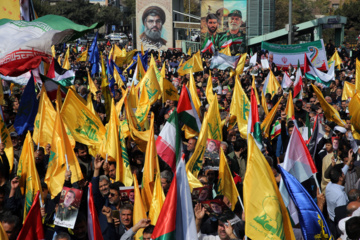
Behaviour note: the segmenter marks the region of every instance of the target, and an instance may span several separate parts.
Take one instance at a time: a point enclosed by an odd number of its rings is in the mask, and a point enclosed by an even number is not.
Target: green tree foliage
[[[34,6],[36,12],[39,17],[49,14],[59,15],[67,18],[78,24],[89,26],[97,22],[102,22],[105,24],[119,24],[122,19],[124,14],[122,14],[119,8],[108,6],[101,6],[98,4],[92,4],[87,0],[74,0],[70,2],[64,1],[60,1],[55,5],[51,5],[46,1],[37,0],[33,0]]]
[[[346,35],[352,39],[349,39],[350,42],[355,41],[356,36],[359,34],[360,30],[360,17],[359,13],[360,9],[360,1],[346,1],[341,7],[335,11],[335,14],[347,17],[347,22],[345,26],[345,35]]]
[[[328,13],[329,0],[315,0],[317,1],[309,0],[292,0],[292,24],[296,24],[304,22],[315,19],[315,15],[324,15]],[[275,28],[276,30],[284,28],[288,22],[289,2],[288,0],[275,0]]]

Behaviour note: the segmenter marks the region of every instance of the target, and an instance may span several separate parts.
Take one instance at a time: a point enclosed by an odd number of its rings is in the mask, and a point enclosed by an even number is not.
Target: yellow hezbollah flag
[[[156,174],[161,172],[160,171],[156,147],[154,135],[154,114],[151,115],[150,132],[147,146],[146,148],[144,166],[143,170],[142,187],[142,198],[146,212],[148,212],[150,208],[151,203],[153,196],[154,187]]]
[[[269,113],[267,105],[266,99],[264,94],[261,94],[261,104],[264,110],[265,114],[266,117]]]
[[[46,88],[45,90],[45,85],[42,86],[40,97],[40,101],[37,115],[36,116],[34,127],[33,136],[34,143],[41,147],[45,148],[47,144],[51,144],[52,140],[53,128],[55,120],[56,114],[56,112],[50,100],[47,95]]]
[[[5,149],[4,150],[8,159],[8,164],[9,162],[10,169],[9,174],[12,171],[14,162],[14,157],[13,146],[9,132],[3,119],[1,115],[0,116],[0,129],[1,142],[5,145]]]
[[[100,119],[100,116],[99,118],[98,114],[95,110],[93,104],[92,97],[91,99],[91,94],[88,94],[87,98],[87,102],[86,106],[90,111],[91,112]]]
[[[321,92],[315,85],[311,84],[313,88],[318,100],[319,100],[321,107],[323,110],[325,114],[326,119],[330,121],[332,121],[336,123],[340,126],[343,126],[344,128],[345,123],[341,120],[340,116],[337,110],[333,108],[334,107],[329,104],[328,104],[324,98],[322,93]]]
[[[142,92],[145,88],[146,89],[150,102],[151,105],[155,103],[161,93],[161,90],[158,82],[156,76],[155,72],[154,65],[151,65],[143,78],[139,84],[139,88],[140,88]]]
[[[105,105],[106,120],[109,121],[110,114],[111,108],[111,97],[107,75],[105,71],[106,67],[105,69],[104,57],[103,57],[101,52],[100,51],[101,61],[101,70],[102,68],[101,75],[101,80],[102,78],[101,85],[101,91],[105,101],[104,105]]]
[[[352,124],[357,132],[360,132],[360,110],[360,93],[356,93],[351,100],[349,104],[349,112],[351,124]]]
[[[222,135],[221,120],[219,110],[218,103],[216,100],[211,102],[210,104],[207,115],[207,123],[209,128],[208,129],[208,138],[214,139],[215,140],[222,141]],[[215,94],[215,99],[217,99],[217,94]]]
[[[139,103],[135,112],[135,116],[137,119],[140,126],[143,127],[144,124],[147,119],[149,111],[150,111],[150,104],[149,97],[147,91],[142,91],[140,95]]]
[[[192,70],[192,72],[196,72],[203,71],[202,60],[201,61],[200,51],[197,52],[197,53],[193,55],[190,59],[181,65],[179,65],[178,74],[182,76],[183,75],[190,73]]]
[[[100,119],[93,114],[75,95],[72,91],[68,91],[67,95],[64,101],[63,106],[61,110],[61,115],[65,123],[71,132],[75,140],[86,145],[99,145],[102,141],[105,136],[106,130],[102,123]]]
[[[25,197],[24,212],[23,218],[24,222],[28,213],[32,205],[35,196],[38,191],[42,192],[41,184],[39,176],[36,167],[35,162],[34,151],[34,147],[29,130],[24,141],[21,155],[19,161],[18,165],[17,176],[19,179],[19,185],[21,192]]]
[[[84,50],[86,51],[83,51],[80,55],[76,60],[76,61],[81,62],[86,62],[87,61],[88,49]]]
[[[192,53],[191,48],[192,47],[189,47],[187,53],[188,56],[191,56]]]
[[[149,217],[152,225],[156,225],[158,218],[164,202],[165,198],[165,197],[161,184],[160,175],[159,171],[156,175],[152,197],[149,213]]]
[[[231,55],[230,45],[227,46],[227,47],[219,51],[219,53],[222,53],[228,56],[232,56]]]
[[[118,87],[122,89],[125,85],[124,84],[123,80],[122,80],[118,71],[114,65],[113,73],[115,74],[113,74],[115,81],[118,85]]]
[[[46,175],[44,180],[47,185],[50,192],[52,198],[56,197],[61,191],[63,187],[65,179],[65,174],[67,167],[71,172],[71,183],[74,183],[83,179],[83,177],[79,163],[71,145],[64,126],[60,116],[60,112],[57,110],[55,121],[53,128],[53,135],[51,145],[51,150]]]
[[[95,98],[96,94],[96,93],[98,90],[95,84],[92,79],[90,74],[89,71],[87,71],[88,77],[89,88],[91,93],[92,93]],[[90,93],[89,95],[91,95]]]
[[[65,55],[62,68],[69,70],[71,68],[69,60],[69,53],[70,47],[68,47],[68,48]]]
[[[237,65],[235,71],[237,76],[238,75],[239,75],[243,73],[243,70],[244,68],[247,55],[247,53],[243,53],[245,54],[242,54]]]
[[[231,203],[231,208],[233,211],[238,200],[239,194],[237,188],[233,179],[232,174],[229,168],[229,166],[227,162],[226,157],[221,147],[220,150],[219,172],[217,194],[223,195],[226,196]]]
[[[197,90],[195,80],[193,74],[193,72],[190,72],[190,80],[189,78],[188,88],[190,92],[191,98],[194,104],[194,106],[197,112],[199,117],[202,115],[200,115],[200,111],[201,103],[199,97],[197,93]]]
[[[355,93],[355,85],[350,83],[346,81],[344,81],[344,83],[342,95],[342,100],[348,100],[348,99],[353,97]]]
[[[190,188],[191,193],[192,192],[194,188],[204,187],[203,186],[203,184],[189,171],[187,171],[187,176]]]
[[[267,95],[265,94],[270,93],[272,97],[271,98],[276,94],[279,88],[281,88],[281,86],[280,84],[271,70],[270,71],[268,77],[267,75],[268,81],[266,87],[264,83],[264,85],[265,91],[263,88],[263,95]],[[266,79],[265,82],[267,81]]]
[[[356,75],[355,82],[355,86],[356,92],[360,92],[360,62],[356,57],[356,64],[355,77]]]
[[[295,240],[289,216],[276,183],[273,173],[265,158],[257,146],[253,137],[249,134],[248,139],[248,149],[247,168],[244,181],[244,197],[245,224],[245,235],[252,239],[262,239]]]
[[[143,57],[145,53],[144,52],[143,44],[141,42],[141,53]]]
[[[335,66],[337,66],[337,67],[340,71],[341,67],[342,61],[338,53],[338,51],[335,51],[335,52],[332,57],[328,60],[329,68],[331,64],[334,60],[335,62]]]
[[[147,219],[146,213],[142,200],[136,175],[135,174],[133,175],[134,181],[134,199],[133,218],[133,222],[137,223],[141,220],[143,219]],[[143,231],[145,229],[141,228],[140,228],[135,235],[135,239],[138,240],[142,239]]]
[[[213,101],[214,97],[213,88],[212,80],[211,71],[208,78],[205,94],[206,92],[206,97],[209,103],[209,104]]]
[[[134,78],[141,82],[141,81],[145,75],[146,73],[142,64],[142,60],[141,62],[140,58],[138,54],[137,59],[137,73],[136,73],[137,75],[132,78]]]
[[[162,90],[163,102],[166,102],[166,100],[170,100],[177,101],[179,100],[179,96],[177,90],[173,84],[168,80],[164,78],[162,80],[163,85]]]
[[[140,151],[145,152],[146,150],[147,140],[148,142],[150,130],[144,131],[140,131],[141,127],[138,123],[134,113],[130,107],[127,97],[124,101],[126,116],[131,138],[135,141]]]
[[[116,110],[117,116],[120,116],[121,112],[124,102],[125,98],[127,97],[128,93],[129,90],[127,88],[126,90],[123,94],[121,99],[116,103]]]
[[[120,141],[121,151],[122,163],[124,167],[124,170],[123,175],[126,176],[122,178],[125,179],[123,183],[124,183],[125,186],[132,186],[133,184],[133,177],[130,165],[129,157],[127,151],[126,141],[125,139],[127,136],[123,133],[123,129],[120,125],[121,130],[120,135]]]
[[[278,106],[280,103],[282,99],[282,97],[281,97],[276,104],[271,110],[269,114],[267,114],[265,118],[261,124],[261,128],[264,133],[265,137],[267,138],[269,137],[269,133],[271,125],[277,112]]]
[[[294,106],[293,102],[292,93],[293,92],[289,91],[289,95],[288,97],[285,111],[287,115],[286,119],[287,121],[291,120],[295,120],[295,113]]]
[[[205,153],[208,136],[208,129],[207,118],[209,114],[207,114],[204,119],[199,136],[199,137],[196,144],[193,155],[190,158],[186,165],[186,170],[189,171],[197,178],[199,173],[202,168],[203,160],[204,153]]]
[[[248,98],[241,85],[238,75],[236,75],[235,80],[235,84],[234,91],[230,107],[230,113],[232,116],[236,116],[237,124],[242,138],[246,139],[247,137],[247,126],[248,118],[250,107],[250,102]]]

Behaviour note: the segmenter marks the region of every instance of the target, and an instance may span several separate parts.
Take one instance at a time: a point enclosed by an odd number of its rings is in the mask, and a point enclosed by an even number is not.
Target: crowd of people
[[[289,91],[293,91],[293,85],[287,90],[279,88],[275,95],[266,94],[265,98],[266,104],[258,105],[260,122],[265,119],[265,105],[270,111],[282,96],[273,123],[278,122],[281,126],[281,132],[263,139],[264,147],[263,153],[271,168],[278,185],[281,179],[277,166],[283,162],[291,134],[297,125],[301,131],[309,120],[312,128],[318,115],[323,117],[324,134],[318,143],[313,160],[318,172],[316,176],[322,188],[317,188],[313,177],[303,184],[323,213],[335,239],[359,239],[359,218],[352,218],[360,215],[360,161],[358,152],[353,152],[348,133],[355,133],[350,122],[348,107],[350,99],[342,99],[344,82],[355,84],[356,59],[359,55],[358,48],[353,49],[347,44],[336,49],[330,41],[326,46],[327,55],[329,59],[337,50],[342,60],[341,70],[336,70],[336,76],[329,87],[320,84],[316,84],[321,90],[326,101],[338,111],[342,119],[347,122],[345,126],[338,126],[324,117],[323,111],[311,85],[312,81],[304,77],[302,98],[294,102],[296,123],[287,119],[286,106]],[[116,181],[116,162],[107,162],[99,155],[90,155],[88,146],[77,142],[74,151],[79,162],[84,180],[71,184],[72,171],[66,170],[64,187],[79,189],[83,192],[79,205],[75,226],[71,229],[54,225],[54,217],[65,218],[73,216],[75,210],[71,206],[76,194],[68,191],[63,202],[59,203],[61,196],[51,197],[44,179],[49,162],[51,147],[50,142],[45,149],[34,145],[34,159],[39,176],[42,181],[42,192],[41,196],[43,203],[41,210],[45,239],[68,240],[89,240],[87,206],[88,183],[92,183],[94,201],[102,233],[104,239],[132,239],[139,229],[144,229],[142,239],[150,239],[155,226],[150,224],[150,219],[143,219],[138,222],[133,222],[133,201],[129,197],[128,201],[123,201],[119,189],[125,185]],[[242,187],[247,167],[247,140],[241,137],[238,126],[229,129],[228,125],[230,118],[229,114],[236,79],[229,70],[210,69],[212,53],[201,53],[204,71],[194,73],[197,91],[201,104],[199,117],[202,121],[209,107],[206,91],[207,83],[210,73],[212,77],[213,91],[217,96],[221,120],[225,120],[220,146],[225,154],[241,198],[246,194]],[[19,179],[17,175],[18,163],[21,156],[25,134],[20,135],[11,127],[18,111],[23,90],[22,85],[9,88],[10,84],[2,80],[5,96],[2,106],[4,121],[9,130],[14,150],[14,165],[11,172],[4,149],[4,144],[0,142],[0,220],[3,228],[10,240],[16,239],[23,222],[24,197],[19,188]],[[245,214],[239,201],[232,212],[240,219],[235,223],[225,222],[213,215],[198,200],[193,201],[194,213],[199,239],[245,239]],[[190,74],[182,76],[177,73],[180,63],[188,60],[192,57],[176,49],[161,51],[149,50],[147,62],[149,67],[152,55],[159,70],[165,67],[165,76],[177,89],[179,94],[183,85],[189,81]],[[198,179],[205,186],[209,186],[211,193],[201,198],[208,200],[218,199],[232,209],[230,201],[223,195],[216,194],[219,161],[216,155],[219,151],[214,151],[217,142],[210,142],[210,154],[205,155]],[[70,46],[70,64],[76,75],[74,85],[79,95],[86,101],[90,93],[87,77],[91,66],[89,62],[79,62],[75,60],[81,52],[76,51]],[[168,119],[177,106],[177,101],[159,99],[151,108],[148,119],[154,113],[154,133],[157,137]],[[241,85],[250,100],[253,78],[258,92],[261,94],[265,78],[270,70],[264,69],[259,66],[251,66],[238,77]],[[131,169],[140,184],[143,179],[142,170],[144,166],[145,152],[141,151],[133,139],[129,136],[126,140],[126,149],[129,156]],[[105,125],[107,123],[105,101],[101,89],[101,76],[97,74],[92,78],[98,90],[92,100],[94,108]],[[169,166],[159,157],[162,189],[166,197],[174,175]],[[182,142],[186,162],[191,158],[197,144],[197,137],[187,139],[182,131]],[[127,63],[120,67],[123,71],[125,86],[130,88],[134,71],[126,71]],[[283,79],[284,71],[271,64],[270,67],[280,84]],[[98,46],[104,57],[108,58],[111,48],[111,44],[101,43]],[[120,101],[123,93],[115,83],[114,103]],[[66,51],[62,45],[58,45],[56,57],[61,59]],[[257,55],[267,57],[268,53],[260,50]],[[289,70],[288,75],[294,80],[295,71]],[[251,56],[248,56],[245,64],[247,68]],[[294,231],[300,230],[300,226],[294,226]],[[303,239],[300,233],[296,239]]]

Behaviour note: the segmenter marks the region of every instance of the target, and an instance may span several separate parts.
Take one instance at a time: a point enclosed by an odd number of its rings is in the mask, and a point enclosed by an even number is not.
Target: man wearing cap
[[[224,44],[226,44],[227,41],[232,40],[233,42],[241,40],[243,42],[235,44],[231,45],[231,52],[233,53],[244,52],[245,50],[245,34],[243,30],[242,29],[244,28],[245,24],[242,20],[242,14],[240,10],[232,10],[228,16],[229,28],[227,31],[220,34],[219,37],[218,46],[220,50]]]
[[[140,39],[143,43],[143,44],[155,46],[155,47],[160,48],[164,45],[166,45],[167,41],[162,38],[161,37],[162,27],[166,19],[165,14],[165,13],[160,7],[154,6],[149,6],[144,12],[142,16],[142,21],[145,28],[144,32],[140,35]]]

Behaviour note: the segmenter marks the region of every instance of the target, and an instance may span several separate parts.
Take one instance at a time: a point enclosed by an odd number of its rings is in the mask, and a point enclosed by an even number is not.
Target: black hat
[[[142,19],[143,24],[148,15],[158,15],[160,18],[162,22],[163,25],[166,19],[165,12],[159,7],[155,6],[151,6],[149,7],[143,12]]]

